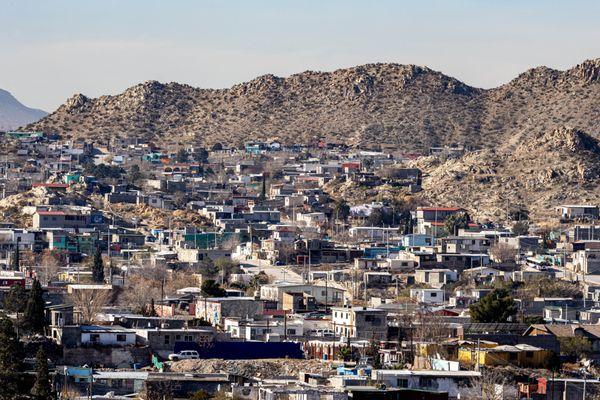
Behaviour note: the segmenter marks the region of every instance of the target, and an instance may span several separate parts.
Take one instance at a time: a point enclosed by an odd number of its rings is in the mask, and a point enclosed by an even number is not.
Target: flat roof
[[[481,376],[481,372],[475,371],[449,371],[427,370],[383,370],[379,369],[377,370],[373,370],[373,373],[379,373],[391,375],[419,376],[423,376],[460,377],[477,377]]]

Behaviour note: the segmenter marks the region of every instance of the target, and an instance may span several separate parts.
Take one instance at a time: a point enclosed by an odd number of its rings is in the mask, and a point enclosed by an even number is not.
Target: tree
[[[506,322],[516,315],[517,309],[515,302],[506,289],[495,289],[492,292],[485,296],[475,304],[470,306],[470,310],[471,320],[474,322]]]
[[[31,290],[29,292],[24,314],[23,324],[25,329],[29,332],[43,334],[46,325],[45,312],[45,302],[43,298],[43,290],[40,282],[36,279],[34,279]]]
[[[336,219],[339,220],[345,221],[348,217],[350,214],[350,207],[345,200],[340,200],[335,203],[333,211]]]
[[[579,336],[575,336],[571,337],[559,337],[560,349],[560,354],[572,357],[576,357],[579,359],[585,358],[585,356],[592,352],[592,345],[589,339]]]
[[[513,225],[512,230],[514,234],[518,236],[527,235],[529,231],[529,224],[525,221],[518,221]]]
[[[121,292],[120,299],[120,303],[124,305],[132,308],[135,313],[144,313],[149,303],[155,298],[160,298],[161,296],[160,282],[154,279],[150,279],[136,274],[130,277],[127,282],[127,287]]]
[[[22,322],[20,319],[20,313],[24,312],[27,301],[27,293],[25,289],[20,285],[13,285],[5,296],[3,300],[3,309],[7,312],[16,314],[16,322],[17,330],[21,326]]]
[[[514,264],[517,254],[517,250],[513,247],[506,243],[500,243],[500,242],[493,245],[489,250],[489,254],[494,261],[500,263],[504,263],[513,262]]]
[[[3,307],[5,311],[10,312],[19,313],[25,311],[25,306],[27,302],[27,293],[25,289],[20,285],[12,285],[3,300]]]
[[[20,373],[22,371],[23,351],[22,345],[15,331],[11,320],[6,317],[0,317],[0,399],[8,399],[17,398],[20,393],[22,387]]]
[[[529,218],[529,212],[526,208],[522,207],[519,207],[515,209],[510,211],[508,215],[509,220],[516,221],[521,221],[528,220]]]
[[[203,147],[200,147],[195,151],[194,156],[195,161],[202,163],[207,163],[208,161],[209,154],[207,150]]]
[[[226,291],[219,284],[215,282],[215,280],[210,279],[203,282],[201,287],[202,291],[205,296],[214,297],[222,297],[226,296]]]
[[[92,265],[92,280],[97,283],[104,283],[104,266],[101,253],[99,246],[94,254]]]
[[[518,397],[515,385],[510,383],[508,377],[501,370],[490,368],[486,368],[481,371],[481,377],[471,379],[470,385],[466,385],[459,389],[461,399],[466,400],[500,400],[516,398]]]
[[[351,361],[352,357],[352,351],[351,347],[347,346],[340,346],[338,350],[338,357],[342,359],[343,361],[347,362]]]
[[[79,312],[82,322],[87,323],[92,323],[96,321],[98,315],[105,306],[109,304],[112,295],[110,290],[106,289],[84,289],[80,290],[76,290],[70,295],[70,300],[73,305]]]
[[[61,257],[60,253],[56,253],[52,251],[45,250],[41,258],[41,266],[42,268],[38,270],[38,275],[40,279],[45,285],[49,285],[53,279],[57,277],[59,273],[61,264]]]
[[[130,169],[128,178],[130,183],[135,184],[142,178],[142,174],[140,168],[138,164],[133,164]]]
[[[221,283],[228,281],[231,274],[234,273],[238,273],[240,270],[238,263],[228,258],[220,258],[215,261],[214,265],[219,271],[220,276],[221,280]]]
[[[151,298],[149,309],[147,310],[146,315],[150,317],[157,317],[158,315],[156,311],[154,298]]]
[[[262,175],[262,185],[260,198],[261,200],[265,200],[266,198],[266,175],[264,172]]]
[[[192,393],[189,397],[190,400],[209,400],[212,398],[210,394],[206,391],[201,389],[197,391]]]
[[[459,229],[464,229],[468,228],[468,225],[470,221],[470,216],[465,212],[458,212],[448,216],[444,221],[444,225],[445,229],[449,235],[457,235]]]
[[[11,265],[13,270],[18,271],[20,270],[20,251],[18,245],[17,245],[14,252],[13,251],[13,256],[11,261]]]
[[[50,377],[48,367],[47,357],[42,345],[40,346],[36,355],[36,381],[32,390],[32,393],[35,399],[40,400],[49,400],[53,398]]]
[[[384,223],[384,215],[382,210],[378,208],[374,209],[372,209],[371,212],[368,217],[367,220],[368,225],[374,227],[378,226],[382,226]]]
[[[176,161],[182,163],[184,163],[188,161],[188,157],[189,157],[188,153],[184,148],[180,148],[182,149],[179,149],[176,155]]]

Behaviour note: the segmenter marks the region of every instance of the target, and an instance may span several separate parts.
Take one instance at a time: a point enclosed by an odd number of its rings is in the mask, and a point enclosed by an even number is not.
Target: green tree
[[[92,280],[97,283],[104,283],[104,266],[101,253],[99,246],[93,256],[92,267]]]
[[[347,346],[343,346],[338,349],[338,353],[337,356],[343,360],[343,361],[348,362],[352,360],[352,352],[351,347]]]
[[[135,184],[142,178],[142,174],[140,168],[138,164],[133,164],[129,172],[129,182],[133,184]]]
[[[5,311],[17,313],[24,311],[27,300],[27,293],[25,289],[20,285],[12,285],[3,300],[3,307]]]
[[[3,309],[7,312],[11,313],[15,313],[16,317],[16,322],[17,330],[22,324],[20,314],[24,312],[27,301],[28,296],[26,290],[20,285],[12,285],[3,300]]]
[[[576,357],[579,359],[582,359],[592,352],[592,345],[589,339],[579,336],[575,336],[571,337],[559,337],[560,351],[561,355]]]
[[[45,352],[42,346],[40,346],[36,355],[36,380],[34,386],[32,390],[32,394],[36,400],[49,400],[53,398],[52,390],[49,372],[48,367],[47,357]]]
[[[384,214],[382,210],[378,208],[374,209],[372,209],[371,212],[368,217],[367,220],[368,225],[374,227],[382,226],[384,223]]]
[[[16,333],[11,320],[6,317],[0,317],[0,399],[11,399],[18,398],[21,393],[21,378],[20,373],[22,372],[23,350],[22,345]]]
[[[515,316],[517,311],[517,307],[509,292],[505,289],[495,289],[476,303],[470,306],[470,310],[471,320],[474,322],[506,322]]]
[[[350,207],[346,201],[344,200],[340,200],[335,203],[333,211],[335,218],[339,220],[345,221],[348,217],[350,214]]]
[[[45,312],[45,302],[43,298],[43,290],[40,283],[37,279],[34,279],[31,290],[29,292],[27,301],[24,312],[23,323],[25,329],[29,332],[43,334],[46,325]]]
[[[13,256],[11,260],[11,265],[13,270],[18,271],[20,270],[20,251],[18,245],[17,245],[14,252],[13,251]]]
[[[529,226],[528,222],[524,221],[518,221],[513,225],[512,230],[514,234],[518,236],[527,235],[529,232]]]
[[[195,161],[202,163],[207,163],[208,161],[209,154],[207,150],[203,147],[201,147],[195,150],[194,157]]]
[[[211,279],[204,281],[201,286],[202,291],[205,296],[214,297],[222,297],[226,296],[226,291],[214,280]]]
[[[464,229],[468,228],[468,225],[470,221],[470,216],[465,212],[458,212],[450,215],[445,219],[444,224],[445,229],[449,235],[457,235],[459,229]]]
[[[188,153],[184,148],[180,148],[182,149],[179,149],[176,155],[176,161],[182,163],[184,163],[188,161],[189,157]]]
[[[264,172],[262,175],[262,185],[260,198],[261,200],[265,200],[266,198],[266,175]]]

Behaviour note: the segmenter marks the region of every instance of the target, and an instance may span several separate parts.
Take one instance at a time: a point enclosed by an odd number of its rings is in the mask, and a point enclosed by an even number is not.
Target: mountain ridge
[[[429,146],[462,143],[478,148],[501,146],[512,139],[548,130],[562,124],[569,124],[596,135],[599,127],[594,122],[600,115],[594,101],[600,98],[600,58],[585,61],[565,71],[542,67],[530,68],[507,83],[491,89],[476,88],[428,67],[390,63],[373,63],[327,72],[304,71],[284,78],[269,74],[223,89],[196,88],[185,84],[148,81],[135,85],[116,95],[102,96],[92,99],[80,94],[71,97],[53,113],[26,128],[106,140],[115,134],[153,139],[159,137],[175,142],[187,143],[191,140],[209,144],[221,141],[235,146],[249,139],[276,139],[285,142],[311,143],[317,138],[369,147],[390,146],[405,150],[426,150]]]
[[[28,124],[34,122],[47,115],[45,111],[28,107],[20,102],[9,92],[0,88],[0,131],[15,129],[25,124]]]

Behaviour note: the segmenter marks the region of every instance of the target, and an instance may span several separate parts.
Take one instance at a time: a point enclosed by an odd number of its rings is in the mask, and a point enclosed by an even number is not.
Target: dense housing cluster
[[[0,322],[0,377],[9,396],[28,395],[31,389],[38,398],[90,396],[97,398],[234,398],[251,400],[318,399],[371,399],[572,398],[600,393],[594,358],[600,354],[600,242],[599,207],[594,204],[555,204],[553,225],[532,220],[526,207],[510,203],[501,221],[476,221],[468,205],[425,204],[421,197],[423,173],[411,163],[419,154],[364,150],[318,140],[312,146],[252,141],[236,148],[220,142],[206,149],[201,143],[164,143],[114,138],[106,143],[95,143],[36,132],[4,132],[0,157],[0,293],[4,312]],[[428,156],[450,159],[470,151],[464,146],[430,148]]]

